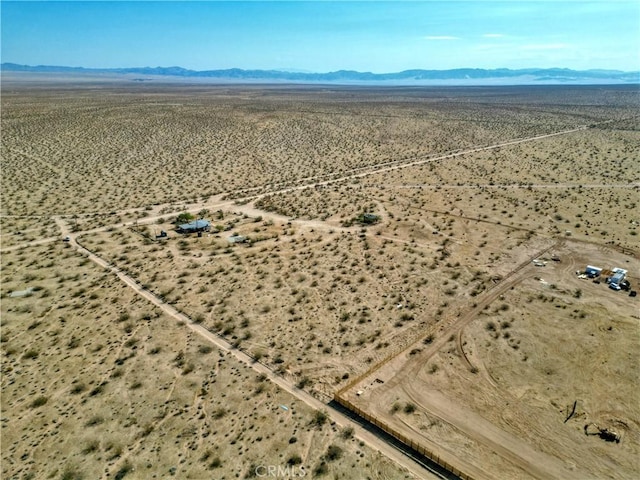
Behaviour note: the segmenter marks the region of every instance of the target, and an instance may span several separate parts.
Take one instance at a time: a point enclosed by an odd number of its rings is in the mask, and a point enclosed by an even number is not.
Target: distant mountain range
[[[102,68],[92,68],[57,66],[30,66],[11,63],[1,63],[0,68],[3,72],[24,72],[93,75],[105,75],[103,74],[173,77],[188,79],[212,79],[240,83],[278,82],[301,83],[386,84],[490,84],[569,84],[640,83],[640,71],[628,72],[613,70],[574,70],[562,68],[494,69],[464,68],[445,70],[426,70],[416,69],[393,73],[375,73],[346,70],[324,73],[295,72],[278,70],[247,70],[235,68],[231,69],[196,71],[178,67]]]

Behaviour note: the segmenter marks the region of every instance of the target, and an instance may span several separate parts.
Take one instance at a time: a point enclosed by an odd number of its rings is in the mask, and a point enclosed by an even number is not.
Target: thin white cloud
[[[505,37],[505,35],[496,33],[489,33],[481,35],[484,38],[501,38]]]
[[[458,40],[461,38],[453,36],[442,35],[440,36],[429,36],[423,37],[427,40],[438,41],[443,41]]]
[[[560,50],[570,48],[570,45],[565,43],[551,43],[549,44],[532,44],[524,45],[520,47],[523,50]]]

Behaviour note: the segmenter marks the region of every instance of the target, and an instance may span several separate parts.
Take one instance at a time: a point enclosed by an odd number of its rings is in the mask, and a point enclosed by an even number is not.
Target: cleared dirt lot
[[[637,144],[640,140],[637,89],[629,87],[414,89],[87,85],[2,89],[2,231],[3,477],[130,477],[243,478],[260,465],[304,466],[311,476],[345,478],[411,478],[403,469],[328,421],[320,426],[313,410],[222,350],[215,349],[137,292],[138,287],[255,358],[298,388],[327,403],[336,392],[478,478],[599,478],[633,478],[638,471],[640,412],[638,406],[638,300],[574,275],[588,264],[627,268],[634,289],[639,280]],[[176,214],[187,210],[212,221],[212,230],[200,237],[175,233]],[[130,280],[133,290],[74,249],[76,241]],[[593,423],[621,434],[619,444],[585,435],[584,426]],[[370,226],[357,221],[366,212],[377,216]],[[248,243],[230,244],[234,233],[248,238]],[[69,249],[60,239],[72,235]],[[169,238],[155,239],[163,229]]]
[[[548,261],[545,267],[526,266],[517,276],[517,282],[488,303],[481,295],[472,316],[458,328],[419,346],[421,351],[399,356],[345,394],[354,404],[429,445],[434,443],[445,455],[453,454],[466,460],[470,474],[490,479],[496,469],[519,467],[508,475],[517,478],[604,478],[633,478],[638,468],[640,408],[637,401],[639,321],[637,301],[624,293],[576,276],[575,272],[590,263],[621,266],[637,273],[640,262],[608,249],[569,241],[553,250],[561,262]],[[607,442],[597,436],[585,436],[585,426],[590,425],[589,432],[596,432],[593,423],[621,434],[621,443]],[[493,447],[491,455],[483,448],[488,444]],[[577,409],[567,422],[575,401]]]

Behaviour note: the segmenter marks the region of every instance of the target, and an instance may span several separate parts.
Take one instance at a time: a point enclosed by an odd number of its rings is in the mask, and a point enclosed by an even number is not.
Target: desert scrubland
[[[604,264],[611,262],[637,272],[640,263],[605,247],[567,242],[552,249],[561,262],[548,261],[545,267],[527,266],[514,276],[515,280],[486,299],[481,296],[469,315],[463,315],[458,327],[421,343],[375,372],[375,376],[361,381],[345,394],[356,405],[387,421],[393,426],[444,453],[455,452],[477,478],[491,478],[493,469],[517,466],[508,476],[512,478],[550,477],[579,478],[633,478],[638,468],[640,410],[636,394],[638,378],[638,309],[634,302],[626,302],[605,284],[579,278],[574,272],[589,262]],[[598,436],[585,436],[585,425],[590,433],[597,432],[594,425],[616,432],[622,438],[620,443],[602,441]],[[544,456],[536,457],[516,443],[522,440]],[[506,437],[496,440],[490,424],[497,425]],[[505,461],[514,451],[519,457]],[[488,442],[493,448],[484,450]],[[637,283],[637,274],[630,280]],[[459,448],[461,442],[469,448]]]
[[[2,478],[48,478],[248,478],[265,473],[268,466],[281,466],[296,475],[336,475],[340,477],[411,478],[387,459],[354,438],[351,430],[332,425],[323,412],[316,412],[227,353],[219,350],[138,296],[135,292],[66,245],[56,243],[3,253],[2,346]],[[9,297],[7,291],[21,292],[26,287],[32,290],[23,296]]]
[[[640,139],[637,87],[395,88],[85,84],[64,88],[2,86],[2,230],[3,478],[89,478],[124,477],[247,478],[261,464],[303,466],[312,478],[410,478],[408,472],[332,421],[330,399],[336,394],[477,478],[590,478],[634,478],[640,470],[640,409],[638,403],[638,299],[575,275],[589,264],[627,269],[633,290],[640,279],[638,146]],[[293,387],[288,393],[157,306],[168,304],[194,323],[252,357]],[[212,229],[201,236],[176,233],[175,216],[187,211],[211,221]],[[295,391],[308,393],[327,404],[327,418],[311,409]],[[618,444],[593,435],[594,423],[619,435]],[[231,244],[231,235],[246,237],[246,243]],[[103,268],[98,258],[125,277]]]
[[[592,128],[569,135],[547,138],[531,143],[513,145],[444,159],[415,166],[369,175],[349,184],[322,186],[303,193],[291,192],[263,197],[256,203],[262,208],[293,217],[345,220],[352,218],[364,210],[375,209],[374,201],[384,202],[384,208],[396,214],[413,211],[417,218],[427,210],[487,221],[548,234],[559,234],[632,247],[638,244],[637,233],[639,224],[637,212],[640,185],[637,172],[637,131]]]
[[[379,227],[380,235],[349,231],[322,232],[311,229],[297,231],[286,224],[278,229],[250,220],[233,231],[254,240],[251,246],[230,246],[226,235],[198,237],[159,244],[147,241],[136,232],[119,230],[89,234],[79,239],[83,245],[129,272],[149,289],[205,326],[247,349],[277,370],[291,375],[307,388],[315,388],[330,396],[335,387],[411,339],[419,332],[435,327],[445,311],[454,310],[464,297],[481,292],[493,283],[485,266],[501,258],[504,270],[522,260],[514,249],[526,241],[526,233],[497,232],[490,243],[475,255],[465,253],[469,246],[459,246],[445,237],[433,242],[431,230],[415,242],[399,241],[407,226]],[[467,230],[478,245],[486,243],[487,230]]]
[[[634,91],[604,92],[597,99],[587,102],[596,92],[585,89],[582,97],[566,105],[565,89],[539,90],[540,98],[524,89],[521,96],[483,89],[476,97],[451,90],[421,92],[411,88],[361,94],[357,88],[342,91],[275,88],[265,92],[258,87],[242,89],[188,87],[167,89],[145,86],[135,90],[113,87],[101,91],[86,87],[80,92],[67,89],[30,91],[28,97],[8,87],[3,91],[2,108],[3,133],[2,156],[9,160],[3,167],[3,209],[19,210],[23,214],[63,214],[102,213],[264,186],[295,184],[303,179],[330,176],[391,161],[399,161],[571,128],[577,125],[625,117],[633,113]],[[536,101],[523,106],[532,95]]]

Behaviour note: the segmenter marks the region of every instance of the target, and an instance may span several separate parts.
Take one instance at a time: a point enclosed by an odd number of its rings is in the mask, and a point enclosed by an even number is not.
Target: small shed
[[[359,216],[358,215],[357,221],[362,224],[369,225],[377,223],[380,219],[381,218],[377,215],[372,213],[364,213]]]
[[[192,233],[206,231],[210,231],[210,221],[203,219],[199,219],[192,222],[184,224],[179,225],[177,229],[178,233]]]
[[[625,279],[625,274],[621,272],[617,272],[619,273],[615,273],[609,280],[609,283],[613,285],[620,285]]]
[[[586,269],[585,270],[585,274],[590,278],[595,278],[601,275],[602,269],[603,268],[595,267],[596,266],[587,265]]]
[[[229,243],[235,244],[236,243],[246,243],[248,242],[248,238],[241,235],[233,235],[229,237],[228,238]]]

